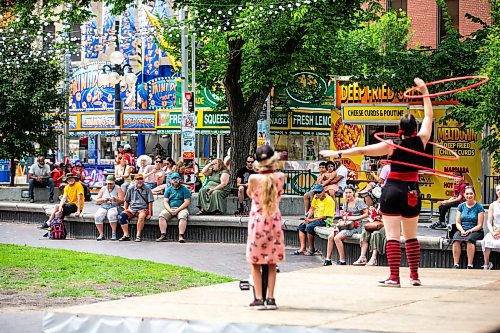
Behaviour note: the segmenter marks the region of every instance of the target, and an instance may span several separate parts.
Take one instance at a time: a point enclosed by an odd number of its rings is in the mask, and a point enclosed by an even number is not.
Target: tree
[[[262,106],[273,87],[286,87],[292,84],[293,74],[300,70],[313,70],[321,76],[325,77],[332,74],[344,75],[353,74],[350,65],[348,52],[356,49],[349,39],[350,32],[367,28],[367,22],[375,22],[381,9],[380,5],[375,1],[350,0],[346,1],[293,1],[277,2],[268,0],[245,4],[235,1],[206,0],[204,1],[186,1],[179,5],[187,7],[189,18],[183,22],[173,19],[164,21],[164,36],[173,47],[167,51],[173,52],[178,51],[181,24],[187,26],[190,33],[195,33],[202,44],[196,55],[197,65],[197,81],[225,96],[220,105],[228,109],[231,130],[232,164],[233,172],[242,165],[247,154],[252,152],[251,147],[255,148],[257,119]],[[114,1],[116,6],[122,6],[125,0]]]
[[[54,126],[63,121],[62,112],[67,101],[67,95],[60,86],[64,76],[64,72],[61,66],[62,60],[53,46],[53,37],[42,33],[35,24],[25,25],[23,20],[13,18],[9,21],[5,22],[0,29],[0,130],[1,135],[0,158],[11,160],[11,175],[10,184],[14,186],[14,181],[16,161],[27,155],[32,155],[54,147],[57,133]],[[35,148],[35,144],[39,145],[39,149]]]

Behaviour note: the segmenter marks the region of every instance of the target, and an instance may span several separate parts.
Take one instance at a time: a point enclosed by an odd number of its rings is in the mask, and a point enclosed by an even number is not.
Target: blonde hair
[[[263,214],[266,216],[271,216],[275,213],[276,209],[276,203],[279,191],[276,184],[276,179],[274,173],[268,173],[266,174],[261,174],[261,190],[259,193],[259,197],[261,201],[263,210]],[[279,158],[277,153],[273,155],[273,156],[263,161],[254,161],[254,167],[256,171],[260,171],[275,170],[277,166],[277,162]]]
[[[219,171],[228,170],[222,159],[218,158],[213,161],[217,161],[218,165],[219,165],[220,169]]]

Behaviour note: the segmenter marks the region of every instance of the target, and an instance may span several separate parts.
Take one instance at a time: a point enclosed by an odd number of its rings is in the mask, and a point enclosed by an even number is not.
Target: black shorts
[[[78,208],[76,204],[70,203],[66,203],[68,204],[64,204],[62,208],[62,216],[64,217],[76,212],[77,212]]]
[[[421,204],[420,193],[417,182],[410,182],[388,179],[384,187],[383,185],[380,201],[380,211],[382,215],[395,216],[401,216],[406,218],[410,218],[418,216],[421,210]]]

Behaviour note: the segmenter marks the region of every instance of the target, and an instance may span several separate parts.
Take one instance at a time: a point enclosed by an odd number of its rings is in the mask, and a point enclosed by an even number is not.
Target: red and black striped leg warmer
[[[400,242],[397,240],[388,240],[386,244],[386,253],[390,270],[390,278],[388,279],[399,282],[400,281],[399,276],[399,272],[401,260],[401,251]]]
[[[407,261],[408,261],[408,265],[410,269],[410,278],[413,279],[417,279],[419,278],[418,274],[418,270],[420,259],[420,245],[418,239],[414,238],[415,239],[411,239],[407,240],[405,244]]]

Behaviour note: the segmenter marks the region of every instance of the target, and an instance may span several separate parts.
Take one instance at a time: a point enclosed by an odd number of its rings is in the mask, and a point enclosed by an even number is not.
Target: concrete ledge
[[[247,233],[248,217],[241,217],[214,215],[190,215],[185,239],[190,242],[210,242],[245,243],[247,239]],[[32,223],[41,223],[47,220],[47,216],[52,212],[54,205],[0,202],[0,221]],[[443,237],[431,236],[419,236],[421,247],[421,267],[451,267],[453,263],[451,245]],[[94,222],[94,214],[90,212],[85,212],[79,217],[69,216],[65,219],[69,238],[88,239],[95,239],[97,233]],[[285,244],[290,247],[299,247],[297,228],[301,222],[297,216],[282,216]],[[159,211],[157,206],[161,205],[162,200],[156,200],[154,217],[146,222],[142,235],[144,240],[154,241],[159,235],[158,218]],[[347,264],[352,264],[360,255],[359,234],[344,240],[344,246]],[[322,254],[326,253],[328,236],[332,233],[332,228],[316,227],[315,246]],[[177,219],[168,222],[167,237],[170,241],[177,241],[178,234]],[[480,267],[483,263],[481,248],[479,241],[476,245],[476,253],[474,261],[475,267]],[[493,252],[490,259],[496,266],[500,265],[500,253]],[[130,234],[135,237],[136,231],[136,218],[129,223]],[[378,265],[387,265],[386,255],[378,255]],[[461,265],[466,268],[466,256],[464,251],[461,257]],[[109,239],[111,235],[111,229],[105,225],[105,236]],[[403,257],[402,264],[407,265],[404,251],[402,251]],[[337,251],[334,251],[332,259],[338,260]],[[95,205],[89,206],[89,210],[96,209]],[[121,229],[118,227],[118,236],[121,237]],[[404,249],[404,243],[400,246]]]
[[[21,197],[24,190],[27,196],[28,196],[28,185],[24,185],[26,186],[4,187],[5,186],[0,187],[0,201],[18,201],[25,202],[29,201],[29,197],[25,197]],[[48,202],[49,198],[49,192],[48,188],[35,188],[34,190],[35,202]],[[61,193],[58,187],[54,187],[54,198],[57,202],[57,199]]]

